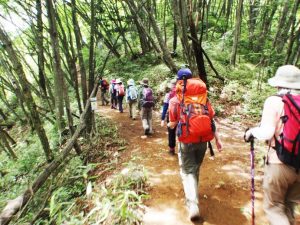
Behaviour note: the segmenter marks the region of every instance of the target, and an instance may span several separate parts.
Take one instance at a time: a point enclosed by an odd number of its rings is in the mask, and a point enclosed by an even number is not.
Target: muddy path
[[[185,207],[183,190],[180,178],[177,155],[173,156],[168,154],[167,137],[166,128],[160,126],[160,114],[155,111],[153,123],[154,134],[146,139],[142,139],[143,132],[140,119],[132,121],[129,117],[128,111],[125,107],[124,113],[120,113],[116,110],[112,110],[107,106],[99,106],[99,114],[103,116],[111,118],[119,128],[121,137],[125,139],[128,143],[127,150],[123,157],[127,157],[128,161],[134,157],[148,170],[150,186],[150,198],[145,202],[146,206],[146,211],[144,217],[144,224],[149,225],[184,225],[193,224],[187,219],[188,214]],[[232,124],[224,119],[218,124],[224,148],[223,152],[219,153],[215,150],[216,156],[214,160],[209,159],[209,152],[208,150],[204,161],[200,170],[200,181],[199,190],[200,210],[203,221],[194,224],[234,225],[242,225],[251,224],[250,165],[250,154],[249,145],[244,143],[242,138],[244,127],[238,124]],[[255,179],[256,191],[255,211],[256,215],[256,224],[267,224],[263,214],[262,205],[261,182],[262,184],[262,171],[256,168],[256,175]]]

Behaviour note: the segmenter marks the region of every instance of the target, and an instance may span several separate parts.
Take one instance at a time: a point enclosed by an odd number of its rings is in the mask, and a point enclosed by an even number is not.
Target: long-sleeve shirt
[[[161,118],[161,120],[165,120],[168,110],[169,106],[170,97],[170,93],[168,92],[167,94],[166,92],[163,103],[163,108]]]
[[[266,99],[266,100],[264,104],[260,126],[253,128],[250,130],[253,136],[258,139],[261,140],[269,140],[270,142],[270,146],[273,147],[275,146],[275,141],[274,137],[278,140],[279,140],[279,136],[282,132],[283,128],[283,124],[280,118],[280,117],[284,115],[284,103],[282,102],[282,98],[278,96],[271,96]],[[277,156],[276,150],[272,148],[270,148],[267,154],[268,162],[271,163],[281,163]]]

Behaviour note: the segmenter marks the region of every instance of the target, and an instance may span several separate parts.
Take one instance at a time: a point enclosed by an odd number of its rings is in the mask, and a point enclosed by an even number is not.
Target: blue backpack
[[[128,91],[128,99],[132,101],[137,99],[138,97],[137,90],[135,86],[129,86]]]

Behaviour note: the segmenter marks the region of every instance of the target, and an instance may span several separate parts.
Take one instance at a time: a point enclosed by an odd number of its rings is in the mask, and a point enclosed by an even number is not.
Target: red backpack
[[[207,142],[213,139],[214,135],[215,127],[212,119],[214,115],[213,109],[208,104],[206,84],[199,78],[191,78],[193,79],[181,80],[178,81],[176,87],[176,93],[177,97],[180,102],[180,118],[177,129],[177,134],[180,141],[180,137],[185,137],[189,135],[198,136],[201,142]],[[186,81],[186,85],[184,84]]]
[[[107,80],[103,79],[101,82],[101,88],[107,90],[109,89],[109,82],[108,84]]]
[[[284,102],[284,116],[280,117],[283,123],[283,131],[280,135],[280,140],[275,139],[275,146],[277,153],[278,157],[282,162],[295,168],[298,173],[300,166],[300,95],[296,96],[292,96],[291,94],[287,94],[282,97],[282,101]]]
[[[123,84],[119,84],[118,91],[118,96],[125,96],[125,92],[124,85]]]

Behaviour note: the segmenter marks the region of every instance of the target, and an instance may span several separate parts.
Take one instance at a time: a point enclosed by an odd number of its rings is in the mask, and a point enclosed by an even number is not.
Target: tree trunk
[[[29,84],[29,83],[24,72],[22,65],[19,60],[18,55],[15,51],[10,40],[9,39],[7,35],[2,29],[0,26],[0,39],[2,42],[3,47],[5,51],[6,51],[15,72],[18,75],[20,83],[22,87],[22,93],[24,97],[27,107],[30,112],[31,120],[36,131],[42,144],[45,154],[47,161],[52,161],[53,157],[52,154],[47,137],[38,113],[37,110],[36,105],[30,91]]]
[[[188,19],[187,21],[188,16],[187,11],[187,7],[183,0],[173,0],[173,4],[172,5],[175,21],[177,26],[179,35],[181,40],[182,48],[183,46],[184,57],[186,61],[190,68],[194,71],[196,70],[196,64],[195,59],[193,54],[193,50],[189,43],[188,34]]]
[[[9,153],[9,157],[10,157],[15,160],[19,159],[18,158],[16,154],[13,150],[9,144],[9,142],[8,142],[5,134],[2,128],[0,128],[0,139],[4,148],[6,148],[7,152]]]
[[[201,42],[198,41],[198,39],[195,24],[193,18],[192,4],[192,0],[189,0],[189,9],[188,13],[189,23],[192,40],[192,45],[196,61],[197,65],[198,74],[202,81],[207,84],[207,76],[205,68],[203,55],[201,50],[201,46],[198,45],[199,44],[201,45]]]
[[[253,49],[253,41],[254,33],[256,25],[257,18],[259,10],[259,0],[253,0],[255,1],[250,1],[249,12],[249,49]]]
[[[282,52],[284,47],[286,43],[289,38],[294,36],[295,25],[297,12],[299,7],[300,1],[300,0],[296,0],[292,9],[290,13],[289,12],[289,17],[285,26],[283,26],[283,30],[281,33],[281,37],[280,35],[279,40],[277,46],[277,52]]]
[[[243,4],[243,0],[239,0],[238,2],[238,6],[236,12],[236,22],[234,34],[234,38],[233,43],[231,55],[230,64],[234,66],[236,65],[236,62],[237,48],[240,36],[241,31],[242,13]]]
[[[83,105],[85,105],[87,101],[87,88],[86,77],[86,73],[83,56],[82,51],[82,42],[80,29],[77,18],[77,13],[76,0],[71,0],[72,6],[72,20],[74,28],[74,32],[77,50],[78,57],[80,68],[81,83],[82,93]]]
[[[55,107],[57,126],[60,132],[64,131],[65,123],[63,118],[64,112],[63,93],[64,79],[63,74],[61,66],[60,50],[59,48],[58,33],[56,25],[55,14],[52,0],[46,0],[47,11],[48,15],[49,27],[49,31],[54,60],[53,64],[54,78],[55,100]]]
[[[288,12],[290,7],[290,0],[286,0],[286,1],[282,10],[281,15],[279,20],[276,34],[273,40],[273,41],[272,45],[274,49],[278,49],[278,42],[280,42],[283,34],[284,28],[286,24]],[[289,31],[289,26],[288,29]],[[278,51],[277,52],[278,54]]]
[[[43,30],[42,11],[42,7],[41,0],[36,0],[37,20],[37,27],[36,42],[37,46],[38,62],[38,67],[39,73],[38,71],[39,79],[39,84],[45,96],[46,98],[47,96],[47,94],[45,80],[44,68],[44,64],[45,58],[44,60],[43,43]]]
[[[298,29],[296,33],[297,34],[294,34],[295,26],[295,18],[293,23],[291,32],[288,46],[287,50],[285,63],[288,64],[292,64],[293,60],[293,55],[292,57],[293,51],[293,47],[295,43],[295,40],[297,43],[297,37],[299,37],[300,35],[300,26]],[[297,1],[300,2],[300,0]]]
[[[91,9],[90,7],[91,13],[91,19],[90,34],[90,38],[89,57],[89,95],[90,95],[93,89],[95,80],[94,77],[94,68],[95,70],[94,61],[94,51],[95,39],[94,34],[95,36],[95,29],[96,31],[97,27],[95,27],[95,11],[94,0],[91,0]],[[94,118],[94,114],[92,111],[91,106],[90,106],[87,113],[86,121],[87,129],[87,133],[90,134],[92,130],[93,126],[93,120],[94,122],[93,116]]]
[[[69,21],[68,16],[65,5],[64,3],[64,12],[66,19],[67,26],[69,37],[70,48],[71,54],[70,58],[71,60],[70,64],[72,67],[71,71],[74,72],[73,78],[74,80],[74,88],[77,102],[80,115],[82,112],[82,107],[80,95],[79,88],[78,77],[76,65],[76,60],[75,51],[73,43],[72,33],[74,33],[71,30]]]
[[[152,27],[157,39],[163,54],[163,58],[166,64],[172,72],[176,73],[178,69],[173,60],[171,56],[170,52],[167,47],[165,43],[161,34],[161,32],[151,11],[147,11],[144,7],[144,12],[148,14]],[[132,4],[134,4],[133,1]]]
[[[147,40],[146,27],[143,27],[139,20],[139,17],[137,13],[140,13],[138,12],[133,12],[133,10],[129,5],[129,11],[130,9],[133,19],[133,21],[137,29],[137,32],[139,36],[140,45],[142,50],[142,54],[145,54],[150,51],[150,46],[148,38]],[[124,5],[123,7],[125,8]]]

